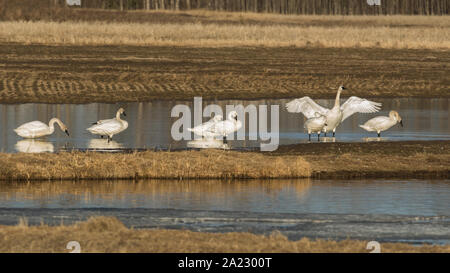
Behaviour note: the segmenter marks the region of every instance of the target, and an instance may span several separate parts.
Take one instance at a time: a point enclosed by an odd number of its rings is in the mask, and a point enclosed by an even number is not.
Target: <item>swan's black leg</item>
[[[327,133],[325,130],[324,135],[325,138],[327,134]]]
[[[318,143],[320,140],[320,131],[318,134]]]
[[[335,131],[333,131],[333,137],[335,137]]]
[[[309,141],[311,141],[311,134],[309,132],[308,137],[309,135]]]
[[[380,137],[380,133],[377,133],[378,137]]]
[[[108,142],[109,144],[112,139],[112,137],[108,136]]]
[[[103,140],[103,135],[101,135],[100,136]]]
[[[227,144],[227,138],[225,135],[223,138],[223,144]]]

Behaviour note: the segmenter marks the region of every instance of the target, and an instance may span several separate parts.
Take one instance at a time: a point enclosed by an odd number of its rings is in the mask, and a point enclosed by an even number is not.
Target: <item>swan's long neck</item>
[[[335,103],[334,107],[340,107],[340,100],[341,88],[339,88],[336,96]]]
[[[60,126],[60,128],[64,127],[62,126],[62,122],[57,118],[53,118],[49,121],[49,125],[50,133],[53,133],[55,129],[54,126],[55,122],[56,123]]]
[[[118,111],[117,111],[116,115],[116,119],[119,121],[121,121],[121,117],[120,119],[121,114],[120,110]]]

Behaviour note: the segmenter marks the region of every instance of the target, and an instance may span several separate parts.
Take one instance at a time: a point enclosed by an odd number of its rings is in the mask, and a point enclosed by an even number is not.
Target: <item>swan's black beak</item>
[[[238,117],[236,115],[234,119],[237,121],[238,119]]]
[[[97,123],[98,122],[93,122],[92,125],[96,125]]]
[[[400,123],[401,127],[403,127],[403,123],[401,119]]]
[[[68,130],[66,128],[65,133],[69,136],[70,136]]]
[[[123,115],[126,116],[126,113],[124,112],[123,111]]]

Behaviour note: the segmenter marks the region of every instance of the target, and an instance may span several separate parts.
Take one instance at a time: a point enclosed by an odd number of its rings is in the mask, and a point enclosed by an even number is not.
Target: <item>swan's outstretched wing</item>
[[[372,113],[380,111],[381,103],[374,102],[354,96],[352,96],[343,104],[342,104],[340,108],[343,113],[343,117],[341,122],[353,114],[358,112],[361,113]]]
[[[306,96],[298,99],[295,99],[286,104],[286,109],[287,107],[288,112],[295,113],[300,113],[300,112],[304,114],[306,118],[311,118],[315,117],[315,113],[317,112],[323,115],[327,115],[325,114],[330,110],[321,106],[316,103],[309,97]]]

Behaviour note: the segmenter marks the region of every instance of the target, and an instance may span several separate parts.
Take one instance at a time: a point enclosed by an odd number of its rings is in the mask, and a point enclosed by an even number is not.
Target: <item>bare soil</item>
[[[272,154],[277,156],[282,155],[299,155],[310,164],[312,172],[310,177],[326,179],[379,178],[450,178],[450,141],[403,141],[401,142],[380,142],[358,143],[318,143],[313,145],[307,144],[301,144],[282,146]]]
[[[333,98],[339,85],[344,84],[348,89],[348,94],[369,98],[378,97],[450,97],[449,63],[450,52],[429,50],[364,49],[355,48],[347,49],[313,47],[299,48],[292,47],[278,48],[249,47],[213,48],[122,46],[58,46],[7,44],[0,44],[0,103],[65,103],[120,102],[166,100],[189,100],[196,96],[201,96],[205,99],[237,99],[288,98],[306,96],[317,98]]]

